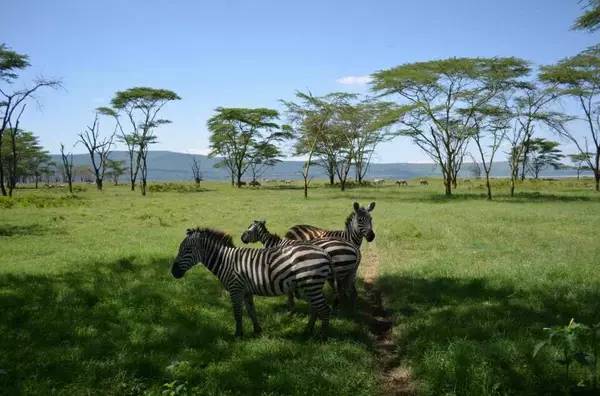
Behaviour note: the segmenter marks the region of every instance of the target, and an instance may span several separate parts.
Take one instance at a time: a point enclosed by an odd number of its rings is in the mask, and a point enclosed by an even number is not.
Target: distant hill
[[[192,180],[192,173],[191,168],[192,158],[196,157],[200,162],[204,178],[208,180],[228,180],[227,170],[213,167],[217,160],[203,155],[196,155],[166,151],[151,151],[148,158],[149,170],[148,176],[149,180]],[[433,164],[405,163],[373,163],[369,168],[367,179],[406,179],[437,176],[441,175],[439,168]],[[302,161],[283,161],[267,170],[262,177],[273,179],[301,179]],[[541,173],[543,177],[561,177],[574,176],[576,172],[572,169],[549,169]],[[509,168],[507,162],[494,163],[493,172],[493,177],[509,177]],[[74,158],[74,166],[90,166],[89,156],[85,154],[76,154]],[[127,151],[116,151],[111,153],[111,159],[128,162]],[[326,178],[326,175],[321,168],[315,166],[312,171],[314,178]],[[471,164],[464,164],[462,173],[462,177],[472,177],[470,170]],[[55,163],[60,163],[60,155],[53,155]]]

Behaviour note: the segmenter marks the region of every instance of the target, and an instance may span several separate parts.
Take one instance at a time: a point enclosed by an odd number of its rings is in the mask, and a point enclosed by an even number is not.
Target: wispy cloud
[[[368,84],[371,80],[371,77],[368,75],[364,75],[362,76],[345,76],[340,78],[336,80],[337,83],[345,85],[364,85]]]

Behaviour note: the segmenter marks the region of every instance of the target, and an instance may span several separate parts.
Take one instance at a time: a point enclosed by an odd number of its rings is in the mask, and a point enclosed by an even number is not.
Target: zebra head
[[[354,202],[353,209],[354,207],[354,211],[350,218],[351,220],[350,226],[353,232],[361,237],[363,237],[369,242],[374,241],[375,235],[373,229],[371,213],[375,206],[375,202],[371,202],[367,208],[361,207],[358,202]]]
[[[248,228],[241,236],[241,241],[246,244],[250,243],[259,242],[266,231],[267,233],[266,224],[266,220],[254,220]]]
[[[195,229],[188,229],[186,232],[186,237],[180,244],[178,253],[172,265],[171,270],[172,275],[177,279],[181,278],[188,270],[199,262],[201,258],[196,255],[201,251],[197,248],[197,245],[201,236]]]
[[[180,278],[192,267],[202,261],[209,270],[214,271],[215,267],[215,254],[219,252],[224,248],[235,248],[231,236],[223,232],[207,228],[196,228],[194,229],[188,229],[186,233],[186,238],[181,242],[178,254],[173,263],[171,270],[172,275],[176,278]]]

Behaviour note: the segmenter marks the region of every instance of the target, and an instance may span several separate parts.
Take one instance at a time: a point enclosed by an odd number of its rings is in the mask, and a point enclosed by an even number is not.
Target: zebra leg
[[[331,311],[330,307],[328,306],[322,290],[322,284],[320,285],[314,285],[307,290],[306,293],[307,298],[311,307],[311,316],[308,329],[311,333],[314,329],[314,316],[318,316],[321,321],[321,336],[326,339],[329,325],[329,318]]]
[[[250,317],[253,324],[255,334],[260,334],[262,330],[257,319],[255,308],[253,300],[253,295],[251,294],[247,294],[245,298],[245,304],[247,312]]]
[[[317,317],[317,314],[313,308],[311,306],[310,310],[310,314],[308,323],[306,328],[305,331],[306,334],[311,335],[314,333],[314,328]]]
[[[295,309],[295,303],[294,294],[294,290],[290,290],[288,293],[288,298],[287,302],[288,308],[291,314]]]
[[[335,290],[332,306],[334,312],[336,311],[340,303],[340,292],[339,287],[340,289],[340,285],[338,282],[338,289],[337,291],[334,285],[333,279],[328,279],[328,282],[333,290]]]
[[[232,303],[235,322],[236,328],[235,333],[235,337],[243,337],[243,323],[242,319],[243,309],[243,298],[244,300],[243,294],[231,294],[231,299]]]

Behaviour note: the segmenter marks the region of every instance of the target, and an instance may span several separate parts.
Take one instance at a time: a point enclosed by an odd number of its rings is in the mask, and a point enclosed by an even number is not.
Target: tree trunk
[[[0,188],[2,196],[6,196],[7,194],[4,183],[4,170],[1,153],[2,153],[2,139],[0,136]]]
[[[598,193],[600,190],[600,172],[596,172],[595,177],[595,189]]]
[[[487,200],[492,200],[492,195],[491,186],[489,178],[489,173],[486,173],[486,180],[487,196]]]
[[[514,197],[515,187],[515,178],[513,177],[511,177],[510,195],[512,197]]]
[[[96,182],[97,190],[102,191],[103,183],[102,179],[97,176],[96,177]]]
[[[241,171],[240,173],[238,170],[236,179],[237,181],[237,187],[240,188],[241,188],[241,176],[242,178]]]
[[[334,185],[335,181],[335,179],[334,174],[331,174],[330,172],[329,177],[329,183],[330,185]]]
[[[35,189],[38,189],[38,179],[39,181],[37,174],[34,178],[35,182]]]
[[[130,181],[131,191],[135,191],[135,181],[134,179],[130,179]]]
[[[72,178],[69,178],[68,181],[69,192],[72,194],[73,193],[72,186]]]

